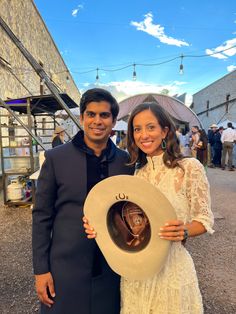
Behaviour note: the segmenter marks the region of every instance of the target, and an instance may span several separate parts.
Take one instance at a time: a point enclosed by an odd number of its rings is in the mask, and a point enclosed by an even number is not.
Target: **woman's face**
[[[136,115],[133,120],[133,133],[135,144],[146,154],[151,157],[158,155],[162,153],[161,142],[166,136],[168,132],[168,127],[162,129],[158,121],[154,115],[151,110],[144,110]]]

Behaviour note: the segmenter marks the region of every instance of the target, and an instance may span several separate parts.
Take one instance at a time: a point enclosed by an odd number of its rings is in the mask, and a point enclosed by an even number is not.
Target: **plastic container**
[[[23,197],[23,188],[21,184],[16,180],[12,180],[11,182],[12,183],[8,185],[7,190],[8,200],[13,201],[21,200]]]

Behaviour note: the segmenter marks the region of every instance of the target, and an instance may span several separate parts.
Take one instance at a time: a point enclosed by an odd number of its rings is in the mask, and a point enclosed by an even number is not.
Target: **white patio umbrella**
[[[119,122],[118,120],[113,128],[113,130],[118,131],[127,131],[127,122],[123,121],[124,120],[119,120]]]

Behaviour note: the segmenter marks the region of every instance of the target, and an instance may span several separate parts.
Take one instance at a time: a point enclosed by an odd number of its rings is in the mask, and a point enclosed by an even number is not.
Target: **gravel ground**
[[[236,262],[236,250],[235,246],[236,240],[236,230],[235,226],[236,216],[236,172],[222,171],[219,169],[208,169],[208,176],[211,184],[212,206],[216,218],[215,223],[215,232],[213,236],[205,235],[198,238],[188,240],[187,246],[194,260],[199,280],[200,288],[202,292],[205,310],[205,314],[236,314]],[[19,207],[15,208],[4,207],[2,203],[0,205],[0,314],[26,314],[39,313],[39,304],[34,289],[31,259],[31,212],[30,208]]]

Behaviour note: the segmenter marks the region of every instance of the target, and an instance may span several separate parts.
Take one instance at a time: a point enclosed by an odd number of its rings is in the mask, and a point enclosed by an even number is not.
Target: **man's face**
[[[84,111],[83,115],[80,115],[80,122],[83,127],[84,131],[84,140],[88,147],[93,148],[95,144],[96,146],[99,145],[103,146],[106,145],[108,139],[112,129],[117,121],[115,120],[113,121],[111,110],[111,104],[105,101],[101,101],[99,102],[90,102],[87,106],[86,110]]]

